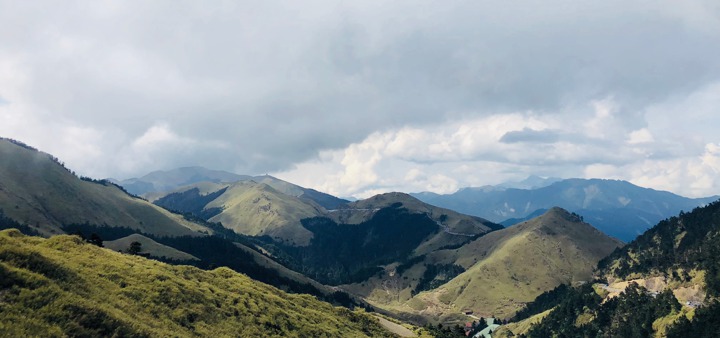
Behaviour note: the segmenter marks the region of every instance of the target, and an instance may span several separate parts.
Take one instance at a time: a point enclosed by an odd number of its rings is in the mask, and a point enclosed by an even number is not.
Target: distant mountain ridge
[[[411,194],[425,202],[460,212],[485,218],[495,222],[502,222],[507,225],[504,221],[513,218],[521,220],[541,209],[549,209],[555,205],[584,216],[585,220],[606,233],[628,242],[654,224],[683,210],[688,210],[707,204],[718,197],[697,198],[693,199],[680,196],[668,192],[639,187],[626,181],[598,179],[564,179],[539,188],[529,189],[503,188],[464,188],[453,194],[443,195],[428,193]]]
[[[200,183],[217,183],[215,184],[249,181],[266,184],[284,194],[311,200],[330,210],[349,201],[312,189],[302,187],[282,180],[269,175],[256,176],[242,175],[220,170],[213,170],[198,166],[178,168],[164,171],[155,171],[141,177],[128,179],[120,181],[113,179],[107,179],[121,186],[131,193],[137,195],[142,196],[152,201],[158,198],[189,186],[194,186]]]
[[[191,167],[183,167],[170,170],[162,170],[154,171],[141,177],[122,180],[108,179],[122,186],[129,192],[138,195],[143,195],[152,192],[158,192],[174,190],[179,187],[205,181],[217,183],[226,182],[231,182],[252,179],[252,176],[235,174],[225,171],[217,170],[213,170],[198,166]]]

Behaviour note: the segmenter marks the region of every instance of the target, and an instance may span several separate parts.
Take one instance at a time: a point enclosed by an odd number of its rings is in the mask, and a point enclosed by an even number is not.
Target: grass
[[[478,316],[507,318],[543,292],[550,290],[562,283],[588,281],[598,260],[611,252],[619,243],[586,224],[572,221],[566,212],[559,210],[551,210],[544,216],[512,227],[490,233],[457,249],[436,251],[428,254],[426,258],[409,269],[400,276],[395,276],[391,279],[398,282],[397,290],[406,290],[412,287],[424,270],[424,264],[457,264],[465,267],[466,271],[434,290],[422,292],[410,299],[403,297],[403,291],[390,292],[390,277],[349,286],[352,291],[366,296],[378,306],[391,311],[420,314],[432,322],[448,322],[462,319],[460,312],[464,309],[472,309]]]
[[[0,232],[0,313],[0,332],[7,336],[78,337],[112,336],[137,337],[241,336],[246,337],[271,336],[296,337],[365,337],[369,336],[386,337],[392,335],[378,325],[378,320],[367,314],[335,307],[306,295],[291,295],[225,268],[206,271],[186,266],[174,266],[136,256],[127,255],[90,245],[75,236],[56,236],[49,239],[25,236],[13,229]]]
[[[527,333],[533,325],[542,321],[553,309],[551,309],[514,323],[510,323],[506,325],[501,326],[498,330],[493,333],[493,338],[500,338],[513,337],[518,335]]]
[[[208,204],[205,208],[223,207],[222,213],[211,218],[211,222],[220,222],[225,226],[241,234],[256,236],[268,235],[285,241],[291,244],[302,245],[307,245],[312,237],[312,233],[303,227],[300,222],[301,219],[314,217],[322,215],[321,207],[312,205],[292,196],[286,195],[265,184],[249,181],[233,183],[226,192]]]
[[[182,261],[195,260],[199,260],[198,258],[192,255],[159,243],[149,238],[139,234],[134,234],[112,241],[104,241],[104,247],[116,251],[121,251],[125,252],[133,242],[140,242],[142,249],[141,253],[148,254],[153,257],[164,258],[164,259]]]

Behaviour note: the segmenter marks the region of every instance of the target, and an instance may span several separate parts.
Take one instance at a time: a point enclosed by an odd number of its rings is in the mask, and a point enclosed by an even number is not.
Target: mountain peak
[[[552,218],[553,217],[559,218],[575,223],[583,223],[583,217],[575,213],[572,213],[560,207],[555,206],[551,208],[540,217]]]

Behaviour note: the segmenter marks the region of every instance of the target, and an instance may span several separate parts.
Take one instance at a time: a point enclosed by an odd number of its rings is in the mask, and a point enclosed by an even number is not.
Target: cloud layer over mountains
[[[622,178],[643,185],[693,196],[717,194],[720,189],[720,59],[720,5],[713,1],[533,1],[511,4],[504,1],[364,1],[350,4],[331,1],[196,2],[186,1],[21,2],[0,0],[0,135],[18,139],[56,155],[79,173],[96,177],[126,178],[159,169],[195,164],[247,174],[274,173],[295,182],[343,196],[361,196],[389,190],[450,192],[462,186],[494,183],[530,175]]]

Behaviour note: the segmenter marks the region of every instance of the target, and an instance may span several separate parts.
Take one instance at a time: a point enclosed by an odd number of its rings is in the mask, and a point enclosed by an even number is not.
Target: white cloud
[[[630,133],[627,140],[627,143],[633,145],[635,144],[650,143],[654,141],[652,134],[647,128],[640,128],[642,129],[635,130]]]
[[[396,189],[448,191],[466,185],[488,184],[532,174],[548,176],[579,176],[591,172],[637,178],[661,187],[663,180],[681,180],[665,186],[689,187],[693,194],[713,191],[709,170],[717,165],[708,145],[720,142],[716,127],[720,124],[720,8],[715,1],[631,1],[575,2],[533,1],[519,5],[497,0],[477,2],[387,1],[340,3],[331,1],[277,2],[192,2],[180,1],[27,2],[0,1],[0,133],[53,153],[82,175],[122,178],[183,165],[199,165],[249,174],[282,173],[296,182],[341,195]]]

